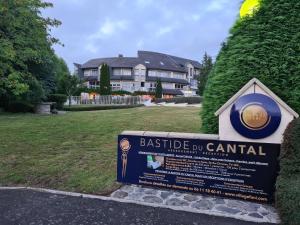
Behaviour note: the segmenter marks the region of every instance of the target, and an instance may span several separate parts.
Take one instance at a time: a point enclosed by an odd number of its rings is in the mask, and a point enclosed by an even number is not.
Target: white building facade
[[[192,96],[196,95],[198,88],[198,82],[200,63],[196,61],[160,53],[144,51],[138,51],[138,57],[124,57],[120,55],[117,57],[92,59],[83,64],[75,64],[77,75],[84,80],[87,87],[90,88],[98,88],[101,78],[100,69],[103,64],[107,64],[109,67],[112,91],[124,90],[130,92],[155,92],[157,79],[161,80],[163,89],[163,94],[166,96],[175,96],[179,95]]]

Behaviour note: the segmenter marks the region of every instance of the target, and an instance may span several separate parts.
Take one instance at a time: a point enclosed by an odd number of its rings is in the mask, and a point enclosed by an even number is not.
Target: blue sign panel
[[[274,187],[276,179],[278,167],[278,163],[277,159],[280,149],[280,144],[274,144],[225,141],[176,138],[150,137],[142,136],[118,135],[118,144],[117,181],[124,183],[147,185],[159,188],[163,188],[200,193],[259,202],[271,202],[273,198]]]
[[[230,119],[232,125],[237,132],[243,136],[248,138],[255,139],[259,139],[264,138],[269,136],[275,132],[279,126],[281,121],[281,112],[279,107],[275,101],[269,97],[265,95],[255,93],[257,94],[251,94],[245,95],[239,98],[233,105],[231,109]]]

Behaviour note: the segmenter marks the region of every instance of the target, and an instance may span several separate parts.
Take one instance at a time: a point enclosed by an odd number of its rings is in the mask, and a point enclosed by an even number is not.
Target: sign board
[[[166,188],[190,192],[210,194],[220,196],[260,202],[271,202],[273,198],[274,185],[277,173],[278,165],[277,159],[280,149],[280,145],[276,144],[240,142],[213,140],[206,140],[179,138],[154,137],[127,135],[119,135],[118,141],[119,145],[118,150],[118,173],[117,178],[119,182],[143,185],[147,185],[160,188]]]
[[[214,114],[219,117],[219,133],[216,138],[205,138],[213,135],[190,135],[180,133],[175,137],[169,134],[162,136],[154,132],[138,134],[133,132],[131,134],[125,133],[119,136],[118,149],[118,173],[117,178],[119,182],[136,184],[187,191],[260,202],[269,202],[273,201],[273,196],[278,168],[278,158],[284,131],[290,122],[300,116],[269,89],[257,79],[253,78],[223,105]]]

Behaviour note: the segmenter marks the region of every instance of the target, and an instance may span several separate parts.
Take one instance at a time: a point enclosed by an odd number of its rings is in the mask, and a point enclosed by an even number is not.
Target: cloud
[[[208,11],[219,11],[224,9],[225,8],[227,7],[225,6],[229,4],[230,0],[212,0],[209,4],[206,9]]]
[[[158,37],[159,37],[164,35],[168,33],[171,33],[172,32],[174,28],[170,26],[167,26],[159,28],[157,32],[155,33],[157,38]]]
[[[56,53],[65,59],[71,70],[73,62],[83,63],[92,58],[113,56],[122,53],[127,56],[136,56],[137,50],[146,50],[162,52],[193,59],[200,60],[205,51],[212,55],[216,55],[220,48],[220,43],[226,39],[229,29],[235,21],[237,15],[241,0],[152,0],[63,0],[46,0],[54,3],[54,7],[43,11],[43,15],[58,19],[62,21],[62,26],[56,29],[52,29],[51,34],[63,41],[66,47],[54,46]]]
[[[85,46],[85,50],[86,50],[92,53],[97,53],[99,49],[95,44],[91,42],[87,42],[87,44]]]
[[[100,39],[108,37],[115,34],[116,33],[123,30],[126,30],[128,26],[128,21],[124,20],[112,20],[108,18],[107,18],[103,24],[101,25],[97,31],[89,36],[89,39]]]

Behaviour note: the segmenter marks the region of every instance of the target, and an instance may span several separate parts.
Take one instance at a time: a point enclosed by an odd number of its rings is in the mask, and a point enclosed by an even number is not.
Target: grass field
[[[129,109],[83,112],[70,112],[64,115],[57,115],[45,116],[30,114],[0,114],[0,186],[13,185],[21,185],[52,188],[63,190],[103,194],[108,193],[118,187],[116,181],[116,161],[117,135],[126,130],[172,131],[177,132],[199,132],[200,128],[199,108],[159,107],[148,108],[147,107]]]

